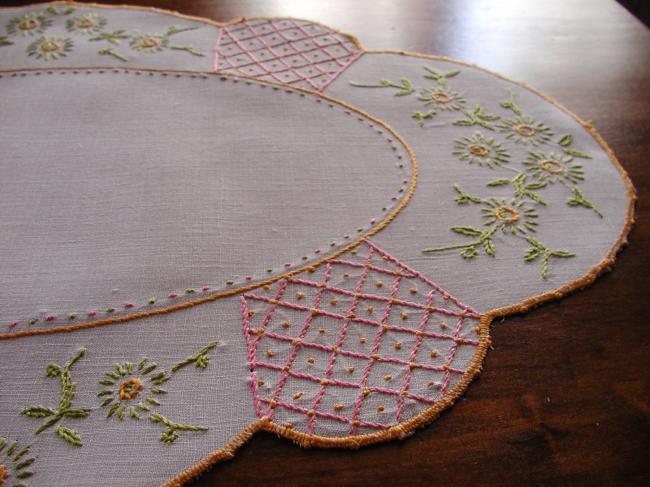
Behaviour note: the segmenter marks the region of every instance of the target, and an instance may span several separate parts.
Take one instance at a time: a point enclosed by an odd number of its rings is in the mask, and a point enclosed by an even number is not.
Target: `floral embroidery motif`
[[[558,181],[564,184],[571,183],[576,183],[585,179],[582,166],[572,163],[573,158],[569,156],[562,156],[552,152],[547,154],[542,152],[529,152],[528,158],[522,162],[527,167],[526,171],[534,178],[539,181],[546,183],[553,183]]]
[[[550,141],[553,135],[552,130],[541,122],[537,121],[532,117],[523,115],[509,119],[503,120],[501,124],[497,125],[501,132],[505,134],[507,138],[512,140],[516,143],[523,144],[530,144],[536,147]]]
[[[424,126],[426,120],[433,118],[438,112],[438,110],[447,111],[458,111],[463,109],[467,101],[460,93],[447,89],[447,80],[461,73],[457,70],[443,73],[429,67],[424,66],[424,78],[436,81],[437,86],[433,87],[424,87],[419,90],[418,100],[424,102],[425,107],[429,109],[425,111],[414,111],[411,117],[417,120],[420,126]],[[414,93],[416,89],[413,82],[407,78],[400,78],[400,84],[391,81],[387,79],[383,79],[377,84],[370,84],[351,82],[349,85],[360,88],[391,88],[396,89],[394,96],[406,97]]]
[[[120,420],[124,419],[128,410],[129,417],[136,420],[140,418],[138,412],[149,412],[151,407],[161,405],[155,397],[162,394],[166,394],[166,390],[159,387],[171,378],[165,371],[156,372],[157,364],[153,362],[149,363],[146,357],[140,360],[136,367],[132,362],[116,363],[114,369],[110,370],[105,373],[106,378],[99,381],[100,385],[108,386],[96,395],[104,400],[100,405],[107,410],[106,418],[116,418]]]
[[[31,446],[21,447],[16,441],[10,442],[5,438],[0,436],[0,486],[15,487],[28,487],[29,483],[29,479],[33,476],[32,466],[36,460],[30,453]]]
[[[170,36],[183,32],[197,29],[199,27],[194,27],[180,28],[176,26],[171,26],[166,33],[162,34],[158,33],[149,33],[131,37],[130,46],[135,50],[150,54],[163,51],[166,49],[179,50],[185,51],[195,56],[201,57],[206,55],[204,53],[194,50],[190,45],[178,45],[170,44]]]
[[[485,165],[491,168],[502,165],[509,162],[510,155],[503,147],[500,143],[496,142],[494,138],[486,138],[482,133],[478,133],[469,137],[465,136],[455,141],[455,147],[456,151],[454,153],[460,160],[481,166]]]
[[[149,414],[150,423],[167,426],[160,438],[163,443],[170,444],[176,441],[179,431],[198,432],[207,431],[208,427],[177,423],[158,413],[151,413],[152,408],[161,405],[159,400],[161,396],[167,394],[167,390],[160,387],[173,378],[176,373],[183,368],[192,364],[201,369],[207,368],[209,361],[208,353],[219,345],[219,341],[214,341],[201,349],[194,355],[186,358],[172,366],[171,373],[158,369],[158,364],[145,357],[136,364],[127,361],[116,363],[113,369],[106,372],[104,378],[98,383],[106,387],[96,395],[102,400],[100,407],[107,410],[106,418],[116,418],[121,421],[128,415],[132,420],[139,420],[142,415]]]
[[[71,359],[62,366],[55,364],[49,364],[46,369],[46,376],[52,378],[58,378],[61,386],[60,391],[60,399],[58,407],[56,409],[39,405],[31,405],[24,408],[21,414],[28,417],[41,419],[46,418],[39,428],[35,431],[35,436],[56,424],[57,426],[55,430],[56,434],[65,441],[74,446],[80,447],[82,444],[80,435],[76,431],[66,427],[60,423],[63,419],[70,418],[75,419],[86,418],[92,410],[88,408],[73,408],[72,405],[75,398],[75,386],[71,376],[71,367],[84,356],[86,352],[86,348],[81,348],[75,353]]]
[[[448,111],[459,111],[465,106],[466,102],[465,98],[458,93],[444,88],[423,88],[420,92],[419,100],[424,102],[425,105]]]
[[[90,13],[86,13],[81,15],[71,18],[66,21],[66,27],[69,32],[85,35],[89,35],[93,33],[100,32],[107,22],[106,17],[98,14]]]
[[[525,234],[529,232],[535,232],[535,227],[539,224],[535,221],[539,216],[535,210],[524,202],[516,199],[511,200],[491,198],[483,201],[484,208],[481,210],[483,214],[484,225],[490,227],[495,226],[497,230],[501,230],[505,235],[508,231],[512,234]]]
[[[597,207],[589,200],[585,197],[582,191],[578,186],[574,186],[571,190],[573,195],[573,197],[566,202],[570,206],[582,206],[586,208],[591,209],[601,218],[605,217],[604,216],[600,209]]]
[[[42,34],[46,29],[52,25],[52,20],[42,13],[32,12],[11,19],[6,27],[7,32],[12,35],[19,34],[25,36],[30,36],[36,34]]]
[[[73,41],[68,38],[52,37],[42,36],[27,47],[27,52],[29,56],[33,56],[38,59],[42,59],[46,61],[58,59],[65,56],[73,49]]]

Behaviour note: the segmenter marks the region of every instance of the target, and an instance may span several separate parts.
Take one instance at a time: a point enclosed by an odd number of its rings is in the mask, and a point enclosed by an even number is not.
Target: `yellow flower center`
[[[564,166],[559,162],[555,160],[550,159],[546,159],[539,162],[540,168],[545,171],[554,174],[556,174],[564,172]]]
[[[48,41],[43,43],[40,47],[42,51],[47,52],[54,52],[60,50],[62,46],[61,45],[60,43],[53,41]]]
[[[494,210],[494,215],[496,219],[507,224],[516,223],[519,219],[519,212],[515,208],[504,206],[498,207]]]
[[[431,93],[431,99],[435,102],[443,104],[445,104],[449,103],[453,101],[453,96],[450,95],[446,93],[437,91],[435,91]]]
[[[84,19],[78,19],[77,22],[77,27],[82,28],[90,28],[95,26],[94,20],[86,18],[82,18]]]
[[[119,388],[119,395],[121,399],[125,401],[130,400],[135,398],[139,395],[143,388],[142,383],[140,379],[136,377],[132,377],[122,382]]]
[[[468,152],[474,156],[480,157],[484,157],[488,155],[489,155],[490,151],[489,148],[484,145],[480,144],[472,144],[468,146]]]
[[[19,29],[25,31],[32,30],[37,28],[40,26],[40,22],[38,20],[34,19],[25,19],[18,24]]]
[[[518,134],[524,137],[531,137],[535,136],[537,132],[534,128],[529,125],[525,124],[519,124],[521,125],[517,125],[514,129]]]
[[[9,474],[8,470],[4,465],[0,464],[0,486],[4,485],[6,479],[8,478]]]
[[[154,37],[142,37],[138,39],[138,43],[139,47],[144,48],[152,48],[159,47],[161,43],[160,40]]]

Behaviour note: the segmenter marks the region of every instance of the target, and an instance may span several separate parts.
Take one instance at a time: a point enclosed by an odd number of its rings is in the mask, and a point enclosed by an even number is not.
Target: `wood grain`
[[[630,246],[619,255],[614,271],[602,277],[590,288],[521,316],[511,317],[492,325],[493,350],[488,354],[483,374],[456,406],[408,440],[369,447],[353,453],[339,450],[304,450],[269,434],[258,434],[229,462],[218,465],[190,486],[293,485],[347,486],[354,485],[464,486],[469,485],[637,486],[650,483],[650,375],[648,367],[650,352],[649,272],[650,234],[648,197],[650,178],[650,32],[624,8],[611,0],[391,0],[282,0],[270,1],[234,0],[158,1],[137,2],[224,21],[239,16],[293,16],[316,20],[356,35],[367,49],[403,49],[443,55],[474,62],[535,86],[593,123],[618,156],[638,190],[637,223],[630,236]],[[21,5],[30,2],[14,1],[2,5]]]

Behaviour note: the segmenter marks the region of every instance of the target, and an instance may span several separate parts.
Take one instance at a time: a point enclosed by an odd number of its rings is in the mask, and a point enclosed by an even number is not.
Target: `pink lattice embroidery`
[[[247,345],[251,385],[257,414],[299,431],[326,436],[345,436],[386,429],[417,414],[438,401],[462,378],[479,344],[479,314],[463,304],[428,279],[395,259],[370,242],[366,243],[316,268],[241,296],[243,330]]]
[[[363,53],[349,37],[332,31],[323,26],[303,20],[287,19],[255,19],[224,26],[220,30],[215,48],[214,70],[229,72],[321,91]]]

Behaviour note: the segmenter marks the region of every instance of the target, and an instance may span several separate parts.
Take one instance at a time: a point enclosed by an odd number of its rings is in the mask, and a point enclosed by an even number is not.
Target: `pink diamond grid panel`
[[[462,377],[470,365],[479,344],[479,313],[459,301],[422,275],[403,264],[370,242],[366,241],[358,247],[319,266],[241,296],[243,331],[247,346],[251,387],[257,415],[300,432],[324,436],[346,436],[385,430],[420,413],[441,400]]]
[[[227,72],[254,77],[269,81],[283,83],[319,91],[323,89],[362,54],[361,50],[350,37],[333,31],[324,26],[303,20],[278,18],[243,20],[235,24],[223,26],[219,31],[215,49],[214,70]]]

